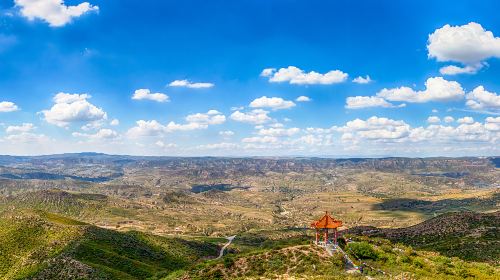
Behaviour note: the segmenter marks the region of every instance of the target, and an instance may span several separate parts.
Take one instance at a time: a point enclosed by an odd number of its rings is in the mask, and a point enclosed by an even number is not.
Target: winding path
[[[233,236],[226,237],[226,238],[228,241],[221,249],[219,253],[219,256],[215,259],[221,259],[224,254],[225,249],[230,245],[236,236],[237,235],[233,235]]]

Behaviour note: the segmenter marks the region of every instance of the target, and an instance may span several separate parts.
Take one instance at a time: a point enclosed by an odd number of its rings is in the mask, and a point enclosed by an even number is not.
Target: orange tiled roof
[[[334,229],[339,227],[342,226],[342,221],[336,220],[329,215],[328,216],[328,212],[326,212],[324,216],[320,219],[319,220],[312,223],[311,226],[311,227],[319,229]]]

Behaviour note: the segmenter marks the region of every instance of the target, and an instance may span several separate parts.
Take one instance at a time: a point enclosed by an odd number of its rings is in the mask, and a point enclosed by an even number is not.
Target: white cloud
[[[222,150],[230,149],[234,149],[239,147],[238,145],[234,143],[222,142],[220,143],[210,144],[206,144],[197,146],[197,149],[204,150],[213,150],[224,149]]]
[[[343,72],[339,70],[333,70],[323,74],[313,71],[306,73],[305,71],[298,68],[294,66],[290,66],[286,68],[280,68],[278,71],[274,68],[269,68],[262,70],[261,76],[269,78],[269,82],[288,82],[291,84],[309,85],[316,84],[320,84],[327,85],[344,82],[348,78],[348,74]]]
[[[149,89],[139,89],[134,92],[132,99],[137,100],[145,100],[145,99],[154,101],[159,102],[169,102],[169,98],[166,94],[160,93],[151,93]]]
[[[92,97],[87,94],[76,94],[62,93],[62,92],[55,95],[53,99],[55,103],[49,110],[44,110],[41,112],[47,122],[59,126],[64,127],[74,122],[92,122],[107,119],[107,114],[101,109],[92,104],[86,100]]]
[[[473,109],[500,109],[500,95],[493,92],[489,92],[485,90],[483,86],[478,86],[471,92],[467,93],[467,100],[466,105]]]
[[[346,133],[350,133],[362,139],[375,140],[394,139],[398,139],[403,138],[409,135],[410,131],[410,126],[403,121],[394,120],[386,118],[374,116],[366,120],[357,119],[347,122],[345,126],[337,129],[338,131]]]
[[[6,136],[5,139],[17,145],[20,143],[32,143],[39,144],[44,142],[48,142],[50,139],[46,136],[42,134],[37,134],[26,132],[21,132],[23,133],[15,134],[11,134]]]
[[[263,96],[261,97],[256,99],[251,102],[249,106],[253,108],[271,108],[272,110],[287,109],[296,106],[296,104],[292,101],[285,100],[281,98],[277,97],[271,97]]]
[[[456,66],[454,65],[450,65],[440,68],[440,73],[443,75],[447,75],[468,74],[474,74],[478,72],[483,66],[483,64],[478,63],[480,64],[469,65],[462,67]]]
[[[81,3],[75,6],[69,6],[65,5],[64,0],[15,0],[15,4],[19,7],[22,15],[30,20],[39,19],[46,21],[50,26],[55,27],[63,26],[70,22],[74,18],[78,17],[88,12],[100,10],[98,6],[94,6],[86,2]]]
[[[111,126],[116,126],[120,124],[119,120],[117,119],[113,119],[110,123]]]
[[[445,123],[449,123],[454,122],[454,118],[450,116],[446,116],[444,119]]]
[[[471,22],[461,26],[454,26],[446,25],[436,30],[429,36],[427,48],[429,58],[435,58],[439,61],[448,61],[459,62],[465,65],[469,65],[478,63],[491,57],[500,57],[500,38],[494,36],[492,32],[485,30],[479,23]]]
[[[300,96],[296,98],[295,101],[300,102],[307,102],[312,101],[310,100],[312,99],[307,96]]]
[[[226,121],[226,117],[216,110],[210,110],[206,113],[199,113],[188,115],[185,120],[189,123],[196,123],[206,125],[212,125],[221,124],[225,122]]]
[[[487,130],[492,131],[500,132],[500,117],[487,117],[485,121],[485,125],[484,125]]]
[[[219,135],[226,137],[229,137],[234,135],[235,133],[233,131],[227,130],[225,131],[221,131],[220,130]]]
[[[1,103],[0,101],[0,112],[11,112],[19,110],[18,106],[15,103],[6,101],[2,101]]]
[[[95,130],[100,128],[104,126],[105,124],[104,120],[100,119],[102,120],[93,121],[86,124],[81,127],[82,130],[86,131]]]
[[[263,136],[271,136],[275,137],[288,136],[292,136],[300,132],[300,129],[298,128],[287,128],[289,129],[281,128],[271,128],[263,129],[265,128],[258,130],[257,134]]]
[[[429,116],[427,120],[428,123],[439,123],[441,121],[439,117],[435,116]]]
[[[461,124],[470,124],[474,123],[474,119],[471,117],[467,117],[469,116],[457,119],[457,122]]]
[[[226,117],[216,110],[210,110],[206,113],[199,113],[188,115],[186,118],[187,123],[183,124],[179,124],[173,121],[169,122],[167,125],[163,125],[159,122],[155,120],[148,121],[140,120],[136,122],[136,126],[129,129],[127,135],[131,138],[135,138],[149,136],[159,136],[168,133],[178,131],[187,131],[194,130],[205,129],[209,127],[209,125],[215,125],[224,123],[226,121]]]
[[[16,133],[29,132],[35,129],[35,126],[31,123],[23,123],[22,125],[18,126],[8,126],[6,129],[6,133],[11,134]]]
[[[367,84],[372,82],[372,81],[369,75],[366,75],[366,77],[359,76],[355,78],[352,80],[354,83],[363,84]]]
[[[86,138],[93,141],[106,140],[110,140],[115,139],[119,137],[119,135],[116,131],[109,129],[100,129],[94,134],[81,133],[77,132],[71,134],[75,137],[79,137]]]
[[[210,88],[214,86],[214,84],[213,83],[203,82],[197,82],[195,83],[185,79],[186,80],[176,80],[169,83],[169,86],[174,87],[184,87],[197,89],[206,88]]]
[[[280,140],[276,137],[272,136],[256,136],[258,137],[253,137],[243,138],[242,141],[244,143],[252,143],[269,144],[278,143],[279,141]]]
[[[384,99],[380,97],[374,96],[355,96],[353,97],[349,97],[346,99],[346,103],[345,107],[349,109],[357,109],[373,107],[383,107],[388,108],[399,107],[403,107],[406,105],[401,103],[398,107],[388,102]]]
[[[168,123],[165,129],[166,132],[183,131],[188,131],[195,130],[204,129],[208,128],[208,124],[204,123],[197,123],[195,122],[183,124],[179,124],[172,121]]]
[[[243,113],[245,112],[236,111],[231,114],[230,118],[236,121],[241,122],[255,124],[263,124],[267,122],[271,121],[271,119],[268,115],[269,112],[261,109],[256,109],[249,112]]]
[[[128,137],[135,138],[147,136],[156,136],[160,135],[165,132],[166,127],[157,121],[155,120],[148,121],[142,120],[140,120],[136,122],[136,126],[129,129],[127,133]]]
[[[273,75],[276,70],[276,68],[267,68],[263,69],[263,70],[260,75],[262,77],[269,77]]]
[[[448,81],[440,77],[428,78],[425,84],[426,89],[422,91],[416,91],[408,87],[402,87],[390,89],[385,88],[376,95],[390,101],[402,101],[420,103],[435,101],[452,101],[462,99],[464,96],[464,90],[458,82],[454,81]]]

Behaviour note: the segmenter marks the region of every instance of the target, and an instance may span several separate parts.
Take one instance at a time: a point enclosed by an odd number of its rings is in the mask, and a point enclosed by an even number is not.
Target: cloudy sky
[[[237,1],[179,1],[27,0],[1,0],[0,5],[0,154],[26,155],[87,151],[138,155],[315,156],[436,156],[499,155],[500,127],[500,1],[349,1],[247,0]]]

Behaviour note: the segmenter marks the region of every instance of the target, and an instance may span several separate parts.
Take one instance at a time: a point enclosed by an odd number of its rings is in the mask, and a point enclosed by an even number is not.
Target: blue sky
[[[500,136],[500,87],[498,80],[500,69],[500,22],[497,15],[500,5],[497,1],[307,1],[114,1],[11,0],[0,2],[0,154],[38,154],[89,151],[125,154],[164,155],[290,156],[297,155],[330,156],[432,156],[498,155]]]

